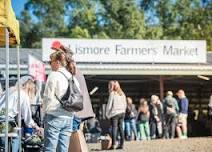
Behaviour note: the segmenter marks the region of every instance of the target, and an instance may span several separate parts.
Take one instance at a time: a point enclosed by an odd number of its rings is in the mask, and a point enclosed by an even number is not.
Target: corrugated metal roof
[[[112,75],[120,74],[123,75],[201,75],[212,75],[212,65],[205,65],[197,64],[199,65],[193,64],[189,65],[179,64],[85,64],[79,64],[78,67],[86,74],[94,74],[99,75],[97,74]]]
[[[41,60],[42,58],[42,50],[40,49],[32,49],[24,48],[20,48],[20,63],[23,64],[28,64],[28,55],[30,54],[37,58]],[[9,58],[10,62],[10,64],[16,64],[17,62],[17,49],[15,48],[10,48],[9,50],[10,54]],[[5,58],[6,54],[4,53],[6,53],[5,48],[0,48],[0,64],[5,64]]]

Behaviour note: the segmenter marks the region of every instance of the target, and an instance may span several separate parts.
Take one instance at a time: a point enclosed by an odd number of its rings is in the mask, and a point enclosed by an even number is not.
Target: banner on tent
[[[30,54],[28,58],[29,58],[28,62],[29,61],[28,65],[29,67],[29,74],[33,76],[35,80],[41,81],[45,81],[46,80],[45,65],[44,63],[33,56],[31,55]]]

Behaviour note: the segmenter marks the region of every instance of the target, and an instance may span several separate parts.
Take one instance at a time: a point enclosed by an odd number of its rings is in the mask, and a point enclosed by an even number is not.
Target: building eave
[[[212,75],[212,65],[191,64],[162,64],[85,64],[79,63],[81,64],[77,64],[77,66],[81,71],[83,74],[88,75]],[[17,74],[17,65],[11,63],[10,68],[10,74],[13,75]],[[23,75],[28,73],[28,66],[26,65],[22,65],[20,66],[21,70],[21,74]],[[47,74],[49,74],[51,70],[49,65],[46,65],[46,70]],[[5,68],[5,65],[0,64],[0,69],[2,72]]]

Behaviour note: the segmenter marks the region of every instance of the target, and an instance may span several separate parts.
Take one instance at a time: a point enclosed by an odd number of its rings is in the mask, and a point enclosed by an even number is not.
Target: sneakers
[[[185,135],[183,135],[179,138],[182,139],[186,139],[189,138]]]

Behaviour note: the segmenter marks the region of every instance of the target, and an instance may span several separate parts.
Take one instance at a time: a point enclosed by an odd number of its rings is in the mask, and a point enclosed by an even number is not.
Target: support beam
[[[164,97],[164,78],[161,74],[160,76],[160,99],[162,100]]]
[[[5,112],[5,118],[6,116],[5,124],[6,122],[5,131],[5,152],[8,152],[8,123],[9,121],[8,116],[9,118],[8,113],[8,107],[9,103],[8,105],[9,99],[9,32],[7,28],[5,28],[5,38],[6,54],[6,62],[5,66],[6,76],[5,83],[6,93],[6,97]]]
[[[20,54],[19,45],[17,45],[17,75],[18,81],[17,79],[18,85],[18,112],[19,110],[18,117],[18,132],[20,138],[22,136],[21,129],[21,110],[20,95]],[[20,140],[19,145],[19,151],[21,152],[22,150],[22,144]]]

